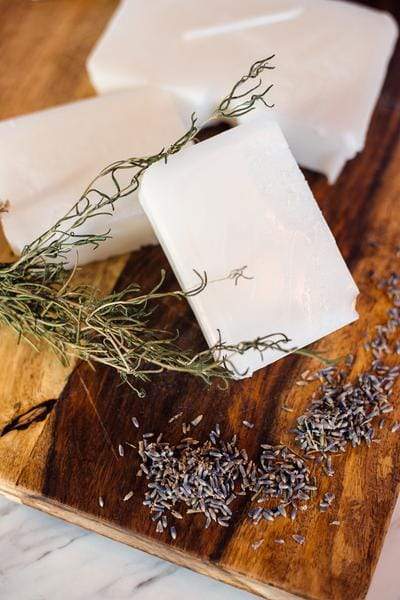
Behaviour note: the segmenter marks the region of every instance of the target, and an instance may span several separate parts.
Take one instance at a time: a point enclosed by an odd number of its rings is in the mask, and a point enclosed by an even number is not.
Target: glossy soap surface
[[[309,188],[290,151],[278,125],[264,118],[255,121],[237,127],[179,153],[165,165],[160,163],[150,168],[143,179],[138,197],[184,290],[189,290],[198,284],[194,270],[207,273],[209,284],[203,292],[191,298],[190,302],[209,345],[217,344],[220,330],[223,341],[233,343],[252,340],[258,337],[277,332],[285,333],[292,340],[286,348],[302,347],[358,318],[354,308],[357,289]],[[268,349],[262,356],[254,349],[245,354],[230,357],[238,374],[246,375],[282,357],[282,352]],[[238,271],[246,277],[234,277]]]
[[[123,0],[105,32],[97,44],[87,63],[91,80],[100,93],[149,83],[171,90],[183,103],[183,112],[187,118],[194,109],[203,118],[208,117],[220,101],[254,61],[276,53],[273,63],[277,68],[266,75],[266,81],[276,84],[268,98],[275,106],[269,116],[278,120],[296,160],[303,166],[326,174],[331,182],[337,178],[346,162],[363,148],[370,118],[382,85],[397,35],[395,20],[388,13],[337,0],[202,0],[153,0],[147,3],[140,0]]]
[[[0,198],[8,200],[10,205],[2,220],[7,240],[16,254],[20,254],[24,246],[43,233],[68,211],[79,198],[94,177],[110,163],[133,156],[140,157],[157,152],[184,132],[184,126],[173,101],[168,93],[148,88],[112,94],[73,103],[0,122]],[[151,227],[137,200],[136,192],[116,202],[114,212],[91,219],[80,228],[81,233],[103,233],[110,230],[110,238],[95,250],[90,246],[80,246],[78,260],[79,264],[100,260],[136,249],[143,245],[157,242]],[[97,181],[96,188],[111,195],[115,190],[110,177]],[[75,264],[75,252],[69,262]]]

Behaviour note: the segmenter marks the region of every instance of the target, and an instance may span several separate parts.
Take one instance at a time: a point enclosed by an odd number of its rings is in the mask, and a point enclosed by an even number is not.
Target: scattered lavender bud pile
[[[218,425],[211,433],[208,440],[201,444],[193,438],[183,438],[179,444],[175,446],[160,440],[150,442],[145,438],[139,442],[139,453],[142,460],[140,471],[145,474],[147,481],[147,490],[145,496],[144,505],[149,507],[153,519],[157,524],[156,529],[160,533],[168,527],[168,513],[178,519],[182,518],[182,506],[187,514],[196,513],[203,513],[205,517],[205,528],[213,521],[224,527],[227,526],[233,514],[229,506],[238,494],[244,494],[244,481],[254,465],[249,461],[245,450],[237,448],[235,435],[230,442],[221,440]]]
[[[149,507],[153,519],[156,523],[156,531],[160,533],[169,527],[168,517],[183,518],[182,509],[187,514],[200,513],[204,515],[206,529],[214,520],[219,526],[227,527],[232,517],[231,503],[239,496],[251,493],[258,503],[274,502],[275,506],[267,508],[259,506],[250,510],[249,516],[256,524],[262,519],[272,521],[279,516],[289,516],[294,519],[300,504],[304,507],[306,502],[315,495],[317,487],[304,460],[284,446],[263,445],[259,465],[249,459],[246,450],[238,448],[235,435],[230,441],[221,440],[220,429],[217,424],[206,442],[202,443],[192,437],[183,439],[175,446],[163,441],[160,437],[155,441],[149,441],[145,434],[139,444],[139,453],[142,460],[139,473],[145,475],[147,482],[144,505]]]
[[[251,480],[248,484],[248,488],[254,493],[253,499],[257,498],[257,503],[263,503],[272,500],[278,500],[277,506],[268,508],[257,507],[250,510],[249,515],[254,522],[258,523],[262,519],[272,521],[281,516],[289,516],[295,520],[299,508],[303,510],[308,507],[306,503],[316,494],[317,488],[315,478],[311,476],[310,471],[304,460],[285,446],[261,445],[263,450],[260,459],[260,466],[253,470]]]
[[[365,344],[365,348],[371,352],[373,358],[370,370],[360,375],[354,384],[348,381],[348,371],[332,366],[318,372],[318,377],[322,383],[308,410],[297,419],[297,425],[294,431],[298,445],[309,456],[313,456],[322,463],[327,476],[333,476],[332,458],[328,455],[345,451],[348,444],[354,447],[364,442],[369,446],[373,442],[378,442],[374,421],[376,417],[385,415],[393,411],[391,400],[393,387],[400,374],[400,366],[391,366],[383,363],[383,357],[396,354],[399,341],[394,336],[400,328],[400,276],[392,273],[389,278],[380,280],[377,286],[385,291],[391,303],[387,313],[387,320],[385,324],[376,326],[374,335],[370,341]],[[351,367],[353,360],[352,356],[346,366]],[[379,429],[384,426],[385,420],[381,419]]]
[[[386,417],[393,409],[391,398],[394,385],[400,374],[400,365],[392,366],[383,363],[383,357],[400,353],[400,340],[394,338],[400,327],[400,277],[393,273],[389,278],[380,282],[379,287],[384,290],[391,302],[386,323],[376,327],[373,337],[365,346],[371,353],[373,358],[370,370],[358,376],[354,383],[349,380],[349,373],[355,358],[350,354],[345,361],[345,368],[331,366],[316,372],[305,371],[297,385],[305,386],[318,379],[321,384],[306,412],[298,418],[294,432],[296,441],[303,453],[303,457],[284,445],[261,445],[261,453],[257,463],[249,459],[246,450],[238,447],[236,434],[229,442],[222,439],[219,425],[215,426],[208,439],[202,443],[187,434],[202,421],[203,414],[182,425],[183,438],[176,446],[163,441],[161,434],[156,440],[153,433],[143,434],[138,451],[142,461],[138,474],[146,476],[147,488],[143,504],[149,508],[158,533],[168,529],[173,540],[177,537],[176,527],[169,525],[169,518],[182,519],[184,514],[199,513],[204,515],[206,529],[213,522],[224,527],[228,527],[233,515],[230,505],[237,497],[249,494],[256,503],[249,511],[249,517],[256,524],[262,520],[273,521],[279,517],[289,517],[294,520],[299,510],[307,510],[308,504],[317,495],[317,483],[309,468],[310,460],[320,463],[327,476],[334,476],[331,454],[344,453],[348,446],[355,447],[363,443],[369,445],[377,441],[374,423],[380,415],[377,430],[385,427]],[[319,502],[319,511],[324,512],[331,508],[336,496],[328,491]],[[294,533],[291,538],[299,544],[305,543],[305,537]],[[393,433],[400,431],[400,423],[389,424]],[[252,548],[256,550],[263,544],[263,539],[252,543]],[[245,420],[241,424],[251,430],[254,424]],[[182,412],[170,418],[170,424],[180,418]],[[330,525],[339,526],[340,520],[331,520]],[[133,492],[128,492],[123,501],[132,498]],[[138,419],[132,418],[133,426],[139,427]],[[284,544],[286,540],[276,539],[276,544]],[[293,408],[284,406],[283,410],[292,412]]]
[[[329,455],[345,451],[348,443],[355,447],[364,442],[369,446],[375,438],[375,430],[373,426],[373,420],[380,415],[390,413],[393,409],[390,399],[394,384],[400,373],[400,366],[391,367],[375,361],[371,372],[361,374],[355,384],[348,382],[345,372],[334,367],[330,367],[322,371],[324,380],[318,393],[318,397],[314,399],[306,412],[297,419],[297,425],[294,431],[296,440],[302,450],[309,456],[315,455],[320,461],[322,457],[326,474],[330,476],[334,473]]]
[[[370,350],[375,360],[380,360],[386,355],[395,353],[400,354],[400,340],[394,340],[393,346],[390,342],[390,337],[400,330],[400,275],[396,273],[392,273],[387,279],[382,279],[377,283],[378,288],[384,290],[391,303],[387,313],[387,320],[385,324],[376,326],[375,331],[375,336],[364,346]]]

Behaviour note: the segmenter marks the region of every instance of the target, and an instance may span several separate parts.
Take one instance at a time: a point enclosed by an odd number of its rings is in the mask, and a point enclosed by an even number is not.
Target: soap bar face
[[[275,54],[276,69],[267,73],[265,78],[276,85],[269,95],[276,108],[269,111],[269,117],[278,121],[298,162],[303,166],[326,174],[331,182],[335,180],[346,162],[363,148],[371,115],[382,85],[397,35],[397,28],[394,20],[389,14],[346,2],[327,0],[247,0],[242,2],[229,0],[151,0],[124,0],[90,57],[87,66],[92,81],[98,92],[150,83],[171,90],[180,97],[187,117],[195,109],[202,118],[208,117],[234,84],[256,60]]]
[[[191,290],[198,282],[193,270],[206,271],[209,283],[204,291],[190,298],[190,303],[210,347],[219,342],[219,329],[224,342],[235,343],[282,331],[292,340],[288,347],[303,347],[356,319],[355,302],[358,291],[324,219],[302,174],[297,165],[277,124],[261,117],[256,121],[244,124],[180,152],[166,164],[154,164],[143,177],[139,199],[184,290]],[[268,349],[262,356],[253,349],[245,354],[232,356],[232,362],[238,373],[248,376],[258,369],[282,357],[282,352]],[[238,270],[249,278],[231,276]]]
[[[174,99],[167,93],[156,89],[144,88],[139,90],[110,94],[106,96],[85,100],[0,122],[0,198],[10,202],[9,212],[1,216],[5,234],[14,252],[19,255],[25,246],[46,231],[74,205],[94,177],[107,165],[117,160],[134,156],[140,157],[156,153],[183,133],[185,128],[177,110]],[[81,246],[77,263],[81,264],[134,250],[143,245],[157,243],[154,233],[138,202],[137,192],[116,201],[113,216],[104,215],[91,219],[80,228],[80,233],[104,233],[111,229],[111,237],[94,250],[92,246]],[[104,178],[97,183],[101,191],[112,193],[115,189],[111,181]],[[76,262],[76,253],[72,251],[68,262],[71,267]]]

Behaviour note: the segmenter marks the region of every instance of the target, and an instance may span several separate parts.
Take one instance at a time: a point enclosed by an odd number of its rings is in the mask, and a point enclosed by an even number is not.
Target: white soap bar
[[[189,299],[208,344],[212,346],[218,342],[218,329],[224,342],[234,343],[281,331],[293,340],[287,347],[303,347],[356,319],[355,302],[358,291],[305,179],[298,167],[277,124],[261,117],[256,121],[239,126],[180,152],[166,164],[153,165],[144,176],[139,193],[139,199],[157,235],[183,289],[189,290],[198,283],[193,271],[207,272],[209,283],[204,291]],[[282,357],[282,352],[268,349],[263,356],[252,350],[245,354],[232,357],[235,368],[246,375]],[[225,277],[245,265],[243,274],[252,279]]]
[[[72,207],[95,176],[106,166],[112,162],[134,156],[141,157],[159,152],[163,146],[172,142],[186,130],[176,108],[174,99],[166,92],[156,89],[144,88],[85,100],[0,122],[0,199],[10,203],[9,212],[1,216],[5,234],[14,252],[19,255],[24,247],[49,228]],[[136,192],[116,202],[113,216],[104,215],[91,219],[81,227],[80,233],[103,233],[111,229],[111,237],[94,250],[92,246],[81,246],[79,250],[79,265],[137,249],[143,245],[157,243],[154,233],[138,202]],[[98,182],[100,190],[111,193],[115,189],[109,177]],[[70,267],[76,260],[75,249],[68,260]]]
[[[397,35],[397,26],[390,14],[346,2],[327,0],[151,0],[123,0],[120,6],[90,57],[87,66],[93,84],[100,93],[120,88],[138,86],[149,83],[171,90],[183,100],[186,117],[194,109],[204,118],[208,117],[232,86],[254,61],[275,53],[276,70],[265,74],[266,80],[276,84],[268,97],[276,106],[268,115],[278,121],[298,162],[303,166],[326,174],[331,182],[337,178],[345,163],[363,148],[371,115],[380,91]]]

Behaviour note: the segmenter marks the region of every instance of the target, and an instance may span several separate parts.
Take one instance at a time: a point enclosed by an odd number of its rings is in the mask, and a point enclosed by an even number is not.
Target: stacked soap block
[[[9,202],[8,212],[3,215],[2,222],[5,234],[14,252],[19,255],[25,246],[47,230],[75,204],[90,182],[105,166],[117,160],[154,154],[183,133],[186,128],[169,93],[144,87],[138,90],[122,92],[85,100],[0,122],[0,197]],[[92,246],[80,246],[79,255],[72,254],[68,259],[70,266],[103,259],[134,250],[144,245],[157,243],[153,231],[138,202],[137,192],[118,201],[113,211],[86,222],[77,233],[109,233],[110,237],[96,249]],[[102,178],[95,184],[101,192],[112,194],[114,187],[111,178]]]
[[[159,163],[150,167],[143,179],[139,199],[147,215],[183,289],[189,290],[197,285],[194,271],[207,272],[209,283],[204,291],[189,300],[209,346],[217,345],[220,339],[231,344],[248,341],[267,334],[285,332],[291,339],[290,345],[282,344],[283,350],[304,346],[356,319],[355,302],[358,291],[324,219],[278,125],[262,117],[257,121],[237,127],[179,153],[166,165]],[[238,376],[249,376],[256,370],[282,357],[282,350],[270,349],[262,353],[252,350],[242,354],[223,353]]]
[[[328,0],[247,0],[242,2],[229,0],[151,0],[123,0],[88,61],[88,71],[99,94],[127,87],[135,87],[150,83],[171,91],[179,97],[186,117],[195,109],[201,118],[207,118],[232,85],[255,60],[275,53],[276,70],[268,75],[275,85],[270,97],[275,106],[268,116],[279,123],[297,161],[303,166],[325,174],[331,182],[335,181],[347,161],[363,148],[372,112],[382,86],[388,64],[397,36],[397,25],[389,14],[347,2]]]

